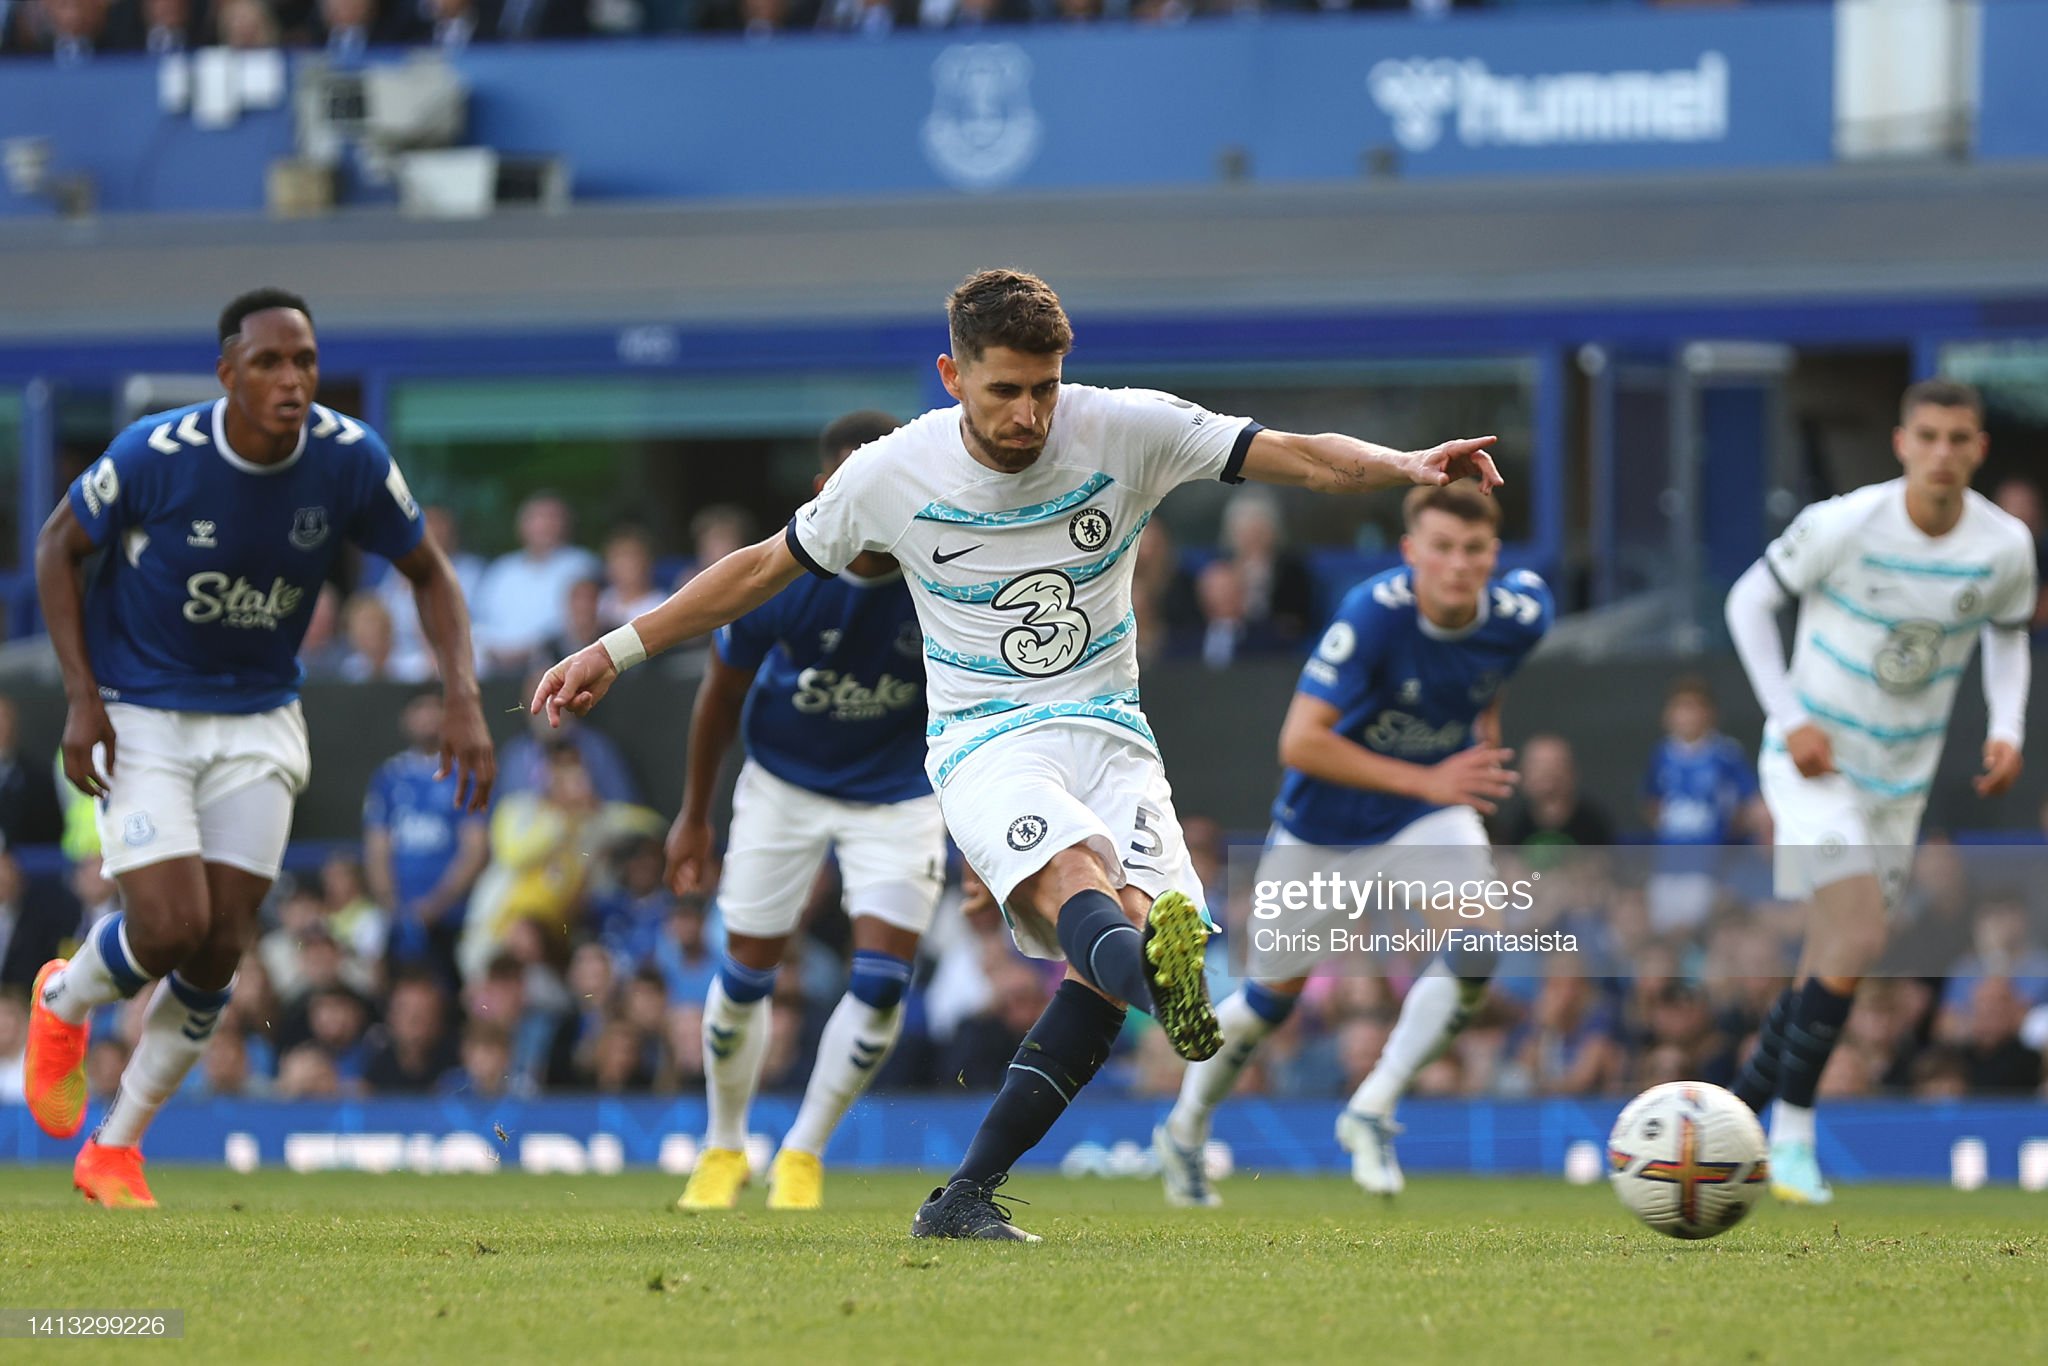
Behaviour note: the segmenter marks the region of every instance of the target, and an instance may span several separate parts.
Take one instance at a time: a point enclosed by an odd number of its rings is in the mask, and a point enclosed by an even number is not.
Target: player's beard
[[[987,461],[1004,473],[1020,473],[1031,467],[1044,452],[1044,441],[1030,447],[1006,446],[991,439],[979,428],[963,405],[961,417],[964,428]]]

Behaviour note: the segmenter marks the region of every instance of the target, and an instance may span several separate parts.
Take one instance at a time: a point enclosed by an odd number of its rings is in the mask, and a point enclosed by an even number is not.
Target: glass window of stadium
[[[1943,375],[1977,385],[1985,398],[1989,450],[1975,487],[1993,496],[2011,479],[2033,484],[2036,510],[2048,492],[2048,338],[1955,343],[1942,349],[1941,368]],[[2034,531],[2039,539],[2048,529],[2036,524]]]
[[[1166,389],[1218,412],[1252,417],[1269,426],[1300,432],[1340,431],[1404,449],[1430,445],[1454,435],[1494,432],[1500,437],[1498,456],[1507,485],[1502,491],[1503,539],[1509,543],[1531,540],[1530,503],[1537,365],[1531,357],[1478,357],[1374,361],[1288,362],[1092,366],[1079,359],[1066,370],[1070,380]],[[1289,539],[1297,545],[1372,554],[1393,552],[1400,533],[1399,504],[1394,499],[1329,499],[1298,490],[1278,490]],[[1216,545],[1229,489],[1186,488],[1160,513],[1182,547]]]
[[[565,496],[575,514],[580,542],[595,545],[608,527],[635,522],[651,532],[661,555],[680,561],[693,557],[692,522],[704,509],[725,503],[741,509],[758,533],[778,524],[811,493],[818,460],[817,434],[831,419],[856,408],[878,408],[908,418],[924,408],[919,375],[904,371],[802,375],[409,380],[394,385],[386,426],[419,498],[451,507],[462,521],[465,548],[488,556],[514,549],[516,507],[527,495],[546,488]]]

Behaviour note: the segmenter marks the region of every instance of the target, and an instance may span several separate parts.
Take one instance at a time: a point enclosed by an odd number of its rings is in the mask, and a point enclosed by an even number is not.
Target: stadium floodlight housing
[[[361,142],[376,153],[450,146],[460,141],[465,132],[467,91],[455,70],[435,54],[416,54],[399,64],[346,71],[310,64],[300,78],[296,97],[300,156],[321,165],[335,165],[346,143]]]

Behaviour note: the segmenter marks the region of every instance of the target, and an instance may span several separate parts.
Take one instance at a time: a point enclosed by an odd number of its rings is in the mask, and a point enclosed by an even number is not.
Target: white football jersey
[[[887,553],[899,561],[910,585],[924,638],[929,709],[927,772],[942,787],[962,760],[997,736],[1052,722],[1102,728],[1157,749],[1140,707],[1132,590],[1136,543],[1159,500],[1178,484],[1205,478],[1235,483],[1257,423],[1215,414],[1163,392],[1062,385],[1043,453],[1027,471],[1008,475],[977,462],[964,445],[959,407],[934,410],[855,452],[789,524],[788,545],[813,573],[835,574],[863,550]]]
[[[1907,516],[1904,479],[1893,479],[1811,505],[1766,550],[1765,563],[1782,588],[1801,602],[1789,677],[1805,711],[1829,736],[1837,769],[1873,800],[1923,800],[1935,773],[1959,681],[1986,625],[2024,630],[2036,600],[2033,540],[2023,524],[1974,491],[1967,491],[1961,521],[1943,537],[1928,537]],[[1783,737],[1767,729],[1766,746],[1781,745]]]

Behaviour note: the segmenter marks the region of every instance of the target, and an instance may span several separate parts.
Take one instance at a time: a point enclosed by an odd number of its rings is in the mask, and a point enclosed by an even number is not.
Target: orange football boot
[[[70,1025],[44,1006],[42,996],[47,978],[67,965],[67,959],[53,959],[41,967],[33,983],[24,1072],[25,1100],[39,1127],[55,1138],[65,1139],[75,1136],[83,1126],[87,1102],[85,1060],[91,1024]]]
[[[158,1206],[144,1179],[142,1155],[138,1147],[111,1147],[89,1140],[79,1153],[74,1166],[74,1185],[89,1201],[110,1209],[125,1208],[153,1209]]]

